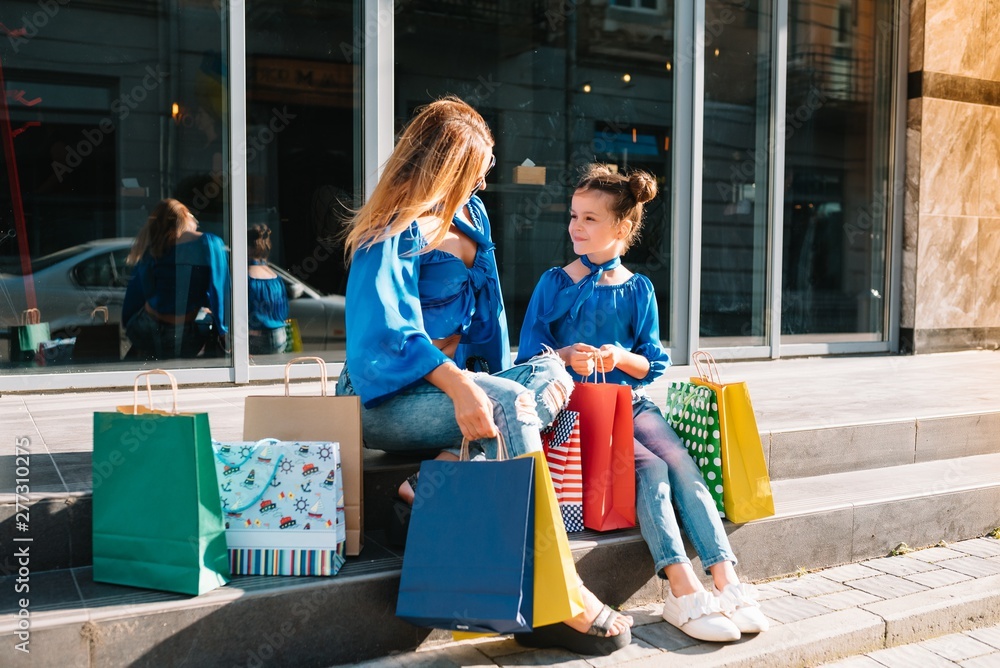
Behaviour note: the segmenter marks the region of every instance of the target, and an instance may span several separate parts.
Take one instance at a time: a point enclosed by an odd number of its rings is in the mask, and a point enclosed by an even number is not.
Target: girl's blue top
[[[591,293],[581,305],[577,300],[577,290],[567,290],[577,285],[562,268],[551,268],[542,275],[529,302],[520,336],[517,363],[523,362],[543,351],[544,346],[556,349],[582,342],[597,347],[606,344],[614,344],[648,359],[651,367],[645,377],[638,380],[618,369],[606,373],[606,382],[641,387],[661,376],[670,363],[669,355],[662,347],[659,336],[658,314],[654,288],[646,276],[635,274],[620,285],[595,285]],[[588,380],[567,368],[576,381]],[[563,314],[556,318],[547,317],[553,313]],[[570,312],[574,308],[579,308],[575,316]]]
[[[126,292],[122,308],[122,322],[126,324],[148,303],[159,314],[180,316],[194,312],[204,307],[209,309],[216,327],[222,335],[228,331],[228,312],[231,299],[228,262],[225,245],[222,239],[210,233],[203,233],[198,239],[178,244],[160,258],[155,259],[147,252],[134,267]]]
[[[289,309],[285,284],[280,276],[269,278],[259,278],[248,276],[248,308],[249,318],[248,327],[252,330],[271,330],[283,328],[288,315]],[[250,264],[262,264],[256,262]]]
[[[456,363],[464,369],[467,357],[478,356],[485,358],[492,373],[510,367],[509,338],[488,217],[480,199],[474,195],[468,203],[472,226],[457,217],[452,220],[455,226],[478,244],[472,268],[455,255],[436,249],[420,252],[427,244],[416,222],[400,234],[357,251],[353,255],[346,295],[347,363],[353,387],[367,409],[376,406],[400,392],[425,381],[423,377],[443,363]],[[430,341],[445,338],[457,333],[462,335],[453,361]]]

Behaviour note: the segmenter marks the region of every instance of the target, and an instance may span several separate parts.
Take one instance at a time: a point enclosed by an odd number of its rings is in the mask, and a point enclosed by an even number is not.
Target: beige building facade
[[[901,346],[903,351],[926,352],[1000,347],[1000,1],[914,0],[910,3],[908,100],[907,105],[905,213],[901,305]]]

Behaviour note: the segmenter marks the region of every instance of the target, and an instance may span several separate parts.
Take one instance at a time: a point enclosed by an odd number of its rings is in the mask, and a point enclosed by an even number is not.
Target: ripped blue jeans
[[[574,384],[561,360],[553,354],[543,354],[496,374],[476,373],[471,376],[492,401],[494,406],[494,421],[505,441],[508,455],[512,457],[542,449],[540,430],[551,423],[560,410],[567,404]],[[370,409],[362,408],[362,429],[366,447],[395,453],[421,455],[433,450],[449,450],[457,453],[463,438],[455,418],[454,404],[448,396],[434,385],[425,381]],[[470,444],[482,450],[489,459],[496,459],[496,439],[484,439]],[[337,395],[354,395],[348,370],[345,366],[337,386]]]

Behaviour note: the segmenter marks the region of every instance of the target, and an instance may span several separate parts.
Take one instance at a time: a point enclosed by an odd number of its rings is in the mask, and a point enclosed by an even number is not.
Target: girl
[[[424,106],[404,130],[369,201],[354,215],[346,249],[352,256],[346,296],[347,358],[336,393],[360,395],[365,446],[403,454],[459,448],[463,440],[493,439],[501,433],[512,456],[541,449],[540,428],[551,421],[567,402],[573,384],[560,359],[551,354],[537,356],[511,368],[506,322],[488,216],[477,195],[495,161],[492,136],[482,116],[462,100],[449,97]],[[585,611],[576,618],[517,637],[538,646],[558,645],[586,654],[606,654],[630,643],[632,618],[615,612],[583,588]],[[494,374],[468,371],[476,364]],[[401,495],[411,486],[404,482]]]
[[[641,388],[662,374],[671,361],[660,343],[656,302],[651,281],[622,267],[620,257],[638,237],[642,222],[643,204],[656,196],[656,181],[644,171],[624,176],[597,164],[588,167],[572,198],[569,231],[578,259],[563,268],[551,268],[541,278],[530,301],[521,333],[518,362],[551,347],[581,380],[598,369],[606,371],[607,382],[632,385],[638,515],[641,532],[654,558],[656,573],[671,585],[664,601],[663,618],[692,637],[710,641],[736,641],[742,634],[766,631],[769,623],[760,611],[751,588],[739,582],[734,569],[736,561],[712,499],[697,466],[655,405],[647,398]],[[703,588],[685,553],[672,498],[686,530],[714,584],[714,596]]]
[[[286,345],[286,334],[284,325],[289,309],[285,284],[281,277],[268,266],[268,259],[271,248],[271,231],[267,224],[253,224],[248,229],[248,282],[249,350],[251,355],[263,355],[284,352]]]

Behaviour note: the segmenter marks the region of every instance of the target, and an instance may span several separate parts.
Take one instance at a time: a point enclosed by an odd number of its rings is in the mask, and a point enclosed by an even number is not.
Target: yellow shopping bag
[[[543,451],[525,454],[520,457],[535,457],[535,515],[533,628],[563,622],[583,612],[585,608],[568,540],[548,466]],[[493,635],[453,631],[454,640],[459,640]]]
[[[692,383],[710,388],[715,392],[719,415],[720,430],[723,497],[726,518],[735,523],[743,523],[775,514],[768,471],[764,458],[762,444],[746,382],[722,383],[715,360],[705,351],[696,351],[693,356],[700,377],[691,377]]]
[[[303,352],[303,346],[300,329],[296,319],[292,318],[285,321],[286,340],[286,344],[284,352]]]

